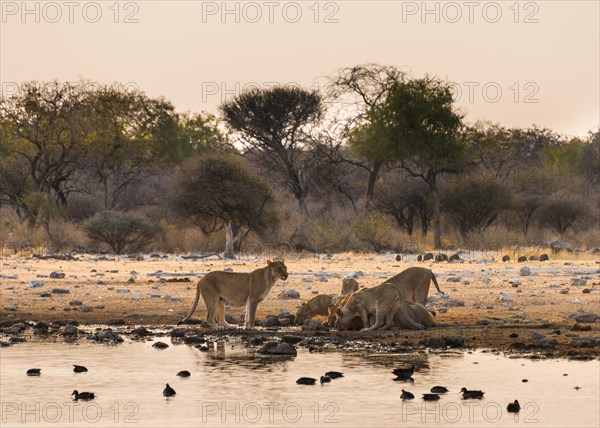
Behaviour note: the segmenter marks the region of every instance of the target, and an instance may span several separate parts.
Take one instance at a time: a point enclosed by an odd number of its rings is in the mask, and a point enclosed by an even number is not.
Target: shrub
[[[557,198],[552,200],[541,208],[540,217],[540,222],[542,226],[548,227],[554,229],[558,234],[562,235],[570,228],[576,220],[585,215],[586,211],[582,204],[575,200],[568,198]]]
[[[160,230],[160,225],[146,222],[129,214],[109,211],[104,211],[96,214],[85,222],[84,228],[89,238],[93,241],[107,244],[117,254],[121,254],[124,252],[137,252],[154,241]]]

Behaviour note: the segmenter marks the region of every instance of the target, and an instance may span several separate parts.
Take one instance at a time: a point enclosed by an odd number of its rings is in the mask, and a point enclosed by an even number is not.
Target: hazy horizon
[[[163,96],[174,104],[178,111],[207,111],[216,114],[219,103],[248,86],[268,87],[273,84],[296,84],[314,88],[319,87],[340,68],[370,62],[398,66],[417,78],[427,73],[455,82],[459,98],[457,105],[466,115],[466,121],[487,120],[511,127],[542,126],[570,136],[584,136],[600,124],[600,7],[598,1],[470,2],[344,1],[204,2],[200,1],[66,2],[34,2],[0,1],[0,80],[3,92],[8,93],[24,81],[77,81],[83,78],[106,84],[116,82],[134,85],[152,97]]]

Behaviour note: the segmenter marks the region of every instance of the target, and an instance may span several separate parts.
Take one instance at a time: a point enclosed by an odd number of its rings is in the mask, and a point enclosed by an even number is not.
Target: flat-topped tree
[[[249,158],[268,170],[282,178],[282,182],[292,193],[296,199],[303,214],[308,215],[306,203],[308,192],[308,183],[306,176],[310,171],[310,165],[306,165],[306,157],[303,153],[309,126],[317,124],[321,119],[323,112],[321,96],[316,92],[296,87],[280,87],[265,89],[254,89],[243,92],[231,100],[221,104],[220,109],[223,118],[230,128],[238,134],[239,141],[250,154]]]

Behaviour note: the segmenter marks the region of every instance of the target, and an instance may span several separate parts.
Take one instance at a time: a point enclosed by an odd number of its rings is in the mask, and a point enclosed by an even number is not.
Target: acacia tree
[[[250,232],[263,235],[277,227],[278,220],[273,204],[273,197],[270,188],[258,178],[252,175],[244,166],[241,159],[230,155],[220,154],[191,158],[180,167],[176,174],[174,188],[177,189],[173,197],[172,204],[176,212],[185,217],[201,228],[203,232],[209,234],[224,229],[226,233],[226,245],[225,258],[234,258],[235,252],[239,252],[243,241]]]
[[[331,78],[328,95],[342,110],[340,116],[351,115],[344,122],[342,137],[338,144],[343,144],[345,138],[351,149],[351,153],[347,153],[343,150],[332,150],[328,152],[336,155],[331,157],[334,162],[345,162],[367,171],[367,181],[364,194],[365,202],[365,210],[369,210],[372,203],[376,181],[382,167],[389,159],[388,154],[373,150],[365,150],[366,145],[361,139],[366,137],[361,130],[370,124],[372,118],[370,113],[385,103],[389,91],[393,85],[404,77],[403,73],[395,67],[387,66],[371,63],[340,69],[335,77]],[[369,144],[373,149],[377,148],[376,144]]]
[[[307,176],[310,171],[310,164],[305,163],[304,144],[308,141],[307,134],[308,127],[318,123],[323,113],[322,97],[317,93],[296,87],[274,87],[267,89],[254,89],[241,93],[231,100],[223,103],[219,108],[224,120],[230,128],[238,133],[240,142],[252,156],[250,157],[266,169],[283,177],[283,183],[292,193],[296,199],[303,214],[308,215],[306,200],[309,191]]]
[[[437,182],[439,174],[460,172],[464,166],[465,156],[465,144],[461,134],[462,128],[462,116],[454,110],[452,90],[449,84],[436,78],[427,77],[419,79],[403,80],[395,83],[390,90],[384,104],[371,112],[372,124],[364,129],[365,137],[361,142],[365,151],[376,150],[391,160],[399,160],[402,168],[412,176],[422,179],[428,185],[432,198],[435,248],[441,248],[440,215],[440,199]]]

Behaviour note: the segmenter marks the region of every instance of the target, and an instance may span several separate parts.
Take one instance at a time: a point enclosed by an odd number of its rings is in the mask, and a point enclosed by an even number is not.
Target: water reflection
[[[131,422],[137,422],[137,426],[308,426],[333,422],[338,426],[358,426],[367,424],[381,426],[532,426],[598,426],[600,419],[598,407],[600,367],[598,362],[514,359],[488,353],[449,352],[444,354],[410,353],[380,354],[370,351],[359,353],[310,353],[301,349],[295,358],[277,359],[259,356],[236,340],[220,340],[209,342],[209,352],[203,352],[192,346],[173,344],[166,338],[159,339],[173,345],[163,351],[152,348],[152,342],[128,342],[115,346],[106,346],[80,341],[76,344],[41,342],[30,342],[0,349],[0,418],[2,427],[21,426],[131,426]],[[301,375],[318,378],[329,370],[344,372],[344,377],[323,385],[306,386],[294,384]],[[424,403],[420,397],[434,385],[445,385],[449,390],[438,403]],[[415,365],[414,382],[393,382],[392,368]],[[461,400],[459,392],[462,386],[486,391],[483,400]],[[70,401],[69,394],[75,389],[96,393],[96,400],[87,403]],[[516,399],[521,403],[521,413],[516,415],[506,413],[506,405]],[[415,394],[415,400],[405,402],[399,400],[402,388]],[[161,395],[167,382],[178,394],[168,399]],[[26,369],[40,367],[43,374],[37,378],[25,376]],[[73,373],[72,364],[85,365],[89,371],[81,374]],[[190,378],[176,377],[180,370],[191,371]]]

